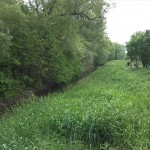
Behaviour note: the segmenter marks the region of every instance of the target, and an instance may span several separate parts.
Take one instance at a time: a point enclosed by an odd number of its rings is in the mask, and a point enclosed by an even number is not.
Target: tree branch
[[[57,2],[57,0],[53,0],[52,3],[53,3],[51,7],[48,12],[48,15],[50,15],[54,8]]]
[[[90,17],[83,12],[77,12],[79,13],[75,12],[74,12],[67,14],[68,13],[61,14],[59,15],[64,16],[68,16],[66,15],[71,16],[71,15],[74,16],[79,16],[84,17],[89,20],[95,20],[101,17],[100,16],[100,15],[93,18]]]

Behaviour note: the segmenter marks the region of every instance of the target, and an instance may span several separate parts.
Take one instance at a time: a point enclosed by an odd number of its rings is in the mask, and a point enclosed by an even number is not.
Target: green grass
[[[34,100],[29,104],[26,104],[22,107],[16,108],[13,112],[14,115],[7,114],[1,121],[0,128],[0,149],[23,150],[78,150],[90,149],[95,150],[105,149],[126,150],[134,149],[137,150],[150,150],[150,69],[145,69],[133,70],[127,67],[125,61],[112,61],[101,67],[87,77],[81,80],[75,85],[70,85],[64,93],[58,93],[50,94],[49,96],[41,98],[37,101],[36,97],[31,98]]]

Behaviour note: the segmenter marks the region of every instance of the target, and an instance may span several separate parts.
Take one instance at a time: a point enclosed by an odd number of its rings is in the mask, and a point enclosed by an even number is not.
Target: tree
[[[103,0],[54,0],[29,0],[28,4],[24,3],[23,0],[0,0],[0,39],[1,45],[0,58],[6,58],[0,60],[0,65],[5,65],[1,71],[3,77],[8,74],[11,81],[21,82],[24,87],[37,87],[47,84],[51,85],[56,84],[66,84],[78,78],[85,71],[94,66],[97,58],[99,58],[99,64],[103,64],[107,62],[109,53],[110,53],[105,37],[105,21],[104,14],[106,13],[108,6]]]
[[[111,42],[109,38],[108,37],[104,37],[103,39],[103,43],[102,41],[99,46],[101,49],[97,51],[97,55],[95,60],[95,64],[98,65],[102,65],[106,63],[108,61],[122,59],[126,58],[125,57],[125,47],[122,45],[118,43]]]
[[[128,52],[127,54],[131,61],[136,61],[136,64],[139,59],[140,59],[142,63],[144,68],[145,68],[149,67],[150,63],[150,47],[149,49],[150,45],[150,31],[148,30],[144,31],[146,32],[138,32],[133,35],[132,34],[131,40],[127,43],[126,48],[127,46],[127,52]]]
[[[141,42],[141,47],[139,52],[139,56],[142,62],[144,68],[145,67],[146,68],[150,66],[150,30],[146,30],[143,36],[143,38]]]
[[[9,35],[9,33],[6,33],[1,30],[0,31],[0,65],[1,65],[8,62],[8,60],[10,56],[10,48],[11,44],[12,36]]]
[[[113,43],[113,44],[115,50],[114,59],[116,60],[120,59],[124,59],[125,57],[125,47],[122,45],[118,43]]]

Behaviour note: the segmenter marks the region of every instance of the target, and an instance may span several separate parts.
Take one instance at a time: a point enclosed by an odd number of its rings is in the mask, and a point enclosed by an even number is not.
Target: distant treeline
[[[21,0],[0,0],[0,99],[7,99],[21,93],[24,89],[33,88],[42,89],[43,85],[47,84],[51,85],[66,84],[79,78],[82,73],[94,66],[105,64],[107,61],[115,59],[123,59],[125,54],[124,46],[117,43],[112,43],[106,35],[105,32],[105,14],[111,6],[103,0],[50,0],[31,0],[27,3],[25,3]]]

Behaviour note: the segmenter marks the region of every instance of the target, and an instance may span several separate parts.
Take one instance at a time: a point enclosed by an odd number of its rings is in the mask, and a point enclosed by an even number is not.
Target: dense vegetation
[[[150,95],[150,70],[146,69],[133,70],[127,67],[125,61],[112,61],[99,68],[89,76],[81,80],[74,86],[70,85],[65,93],[54,93],[44,98],[40,98],[38,102],[36,97],[33,96],[33,102],[22,107],[14,110],[14,115],[6,117],[3,119],[0,125],[0,149],[13,149],[17,150],[32,149],[50,149],[54,150],[67,149],[71,150],[76,149],[80,150],[87,149],[122,149],[126,150],[133,149],[139,149],[146,150],[150,149],[150,130],[149,126],[150,122],[150,103],[149,99]]]
[[[19,94],[24,90],[31,88],[36,89],[42,89],[45,84],[52,86],[57,84],[63,85],[79,78],[80,75],[88,70],[93,68],[94,65],[100,65],[104,64],[109,60],[122,58],[124,51],[116,49],[115,48],[117,44],[110,41],[105,34],[105,14],[110,6],[102,0],[35,0],[29,0],[29,3],[25,3],[21,0],[0,0],[0,99],[7,99]],[[121,45],[120,48],[124,48]]]
[[[141,60],[144,69],[132,70],[126,66],[126,61],[111,61],[125,58],[125,46],[110,41],[105,32],[105,14],[111,5],[102,0],[29,0],[27,4],[22,0],[0,0],[0,105],[6,103],[27,91],[31,91],[36,93],[45,87],[50,89],[68,84],[66,91],[62,93],[56,93],[50,94],[46,97],[37,97],[33,94],[31,94],[30,102],[12,110],[13,114],[9,113],[4,115],[1,120],[0,129],[0,149],[9,149],[22,150],[27,149],[31,150],[36,149],[50,149],[54,150],[65,149],[71,150],[76,149],[80,150],[87,149],[142,149],[146,150],[150,149],[150,131],[149,127],[150,121],[150,103],[149,99],[150,83],[150,70],[144,68],[150,67],[150,31],[140,32],[135,33],[127,44],[127,54],[131,61],[136,62],[136,66]],[[90,72],[96,66],[101,66],[89,76],[77,82],[78,79],[86,73]],[[75,85],[69,84],[74,81]]]
[[[150,30],[147,30],[143,32],[137,32],[134,34],[132,36],[130,40],[127,44],[126,47],[127,47],[128,55],[128,56],[132,62],[135,61],[136,63],[137,68],[140,60],[141,61],[144,68],[146,68],[150,67]]]

